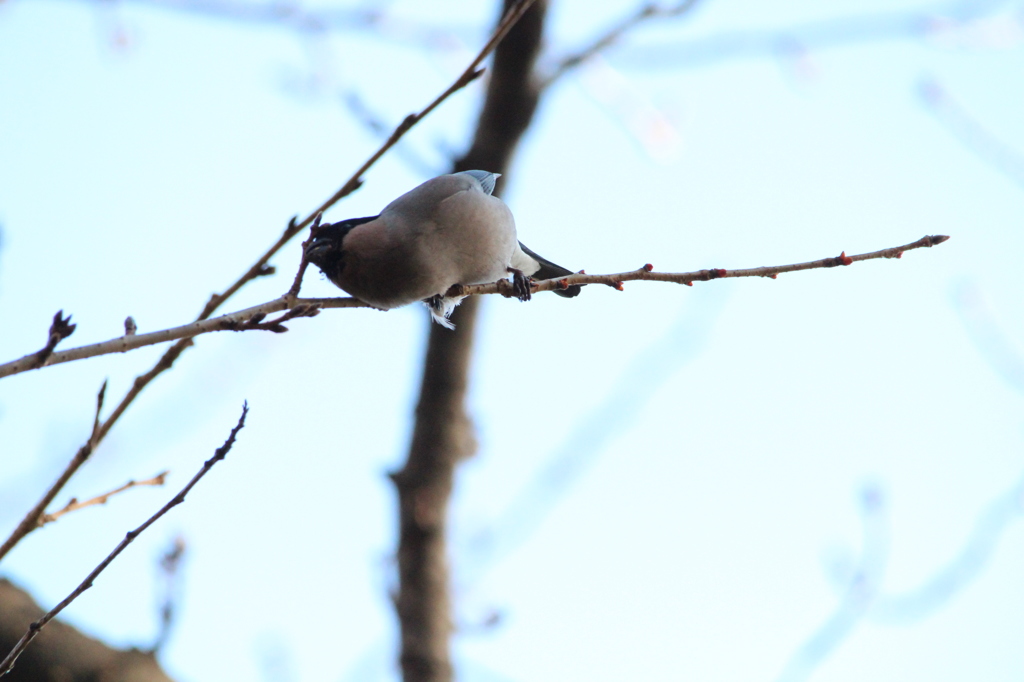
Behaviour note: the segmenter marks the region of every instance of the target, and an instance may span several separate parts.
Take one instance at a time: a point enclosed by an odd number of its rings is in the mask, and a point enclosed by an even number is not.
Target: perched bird
[[[447,295],[453,286],[489,283],[513,275],[513,290],[521,301],[530,300],[530,277],[549,279],[574,273],[540,257],[518,242],[514,219],[507,205],[492,194],[498,174],[476,170],[435,177],[389,203],[378,216],[351,219],[316,227],[304,250],[309,262],[317,266],[337,286],[371,306],[386,310],[419,301],[425,302],[434,320],[447,328],[454,328],[448,317],[465,296]],[[578,296],[579,284],[555,292],[564,297]]]

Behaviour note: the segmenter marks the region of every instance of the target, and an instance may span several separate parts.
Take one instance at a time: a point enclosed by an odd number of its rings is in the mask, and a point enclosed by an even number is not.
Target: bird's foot
[[[533,280],[519,269],[508,267],[507,269],[512,275],[512,288],[514,296],[521,301],[527,301],[531,299],[531,285]]]

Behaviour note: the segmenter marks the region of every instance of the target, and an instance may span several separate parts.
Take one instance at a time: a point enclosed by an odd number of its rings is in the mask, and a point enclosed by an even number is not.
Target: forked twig
[[[277,241],[240,277],[222,293],[213,295],[196,319],[197,323],[206,320],[226,301],[250,281],[274,272],[268,262],[280,249],[320,214],[361,186],[363,174],[372,166],[416,124],[428,115],[450,96],[480,76],[484,72],[478,67],[536,0],[519,0],[506,14],[488,41],[466,69],[452,84],[421,111],[410,115],[399,125],[379,149],[364,162],[343,186],[301,222],[293,218]],[[0,559],[23,537],[35,527],[38,519],[52,500],[141,392],[152,380],[171,367],[177,359],[193,342],[194,334],[182,334],[165,340],[178,339],[149,371],[137,377],[132,386],[105,421],[98,423],[88,443],[80,448],[57,481],[12,534],[0,549]],[[0,377],[35,368],[21,363],[33,355],[3,366],[8,372],[0,372]],[[129,333],[126,327],[126,335],[119,340],[125,342],[147,336]],[[46,360],[53,361],[52,348]]]
[[[560,60],[551,73],[544,78],[541,84],[541,89],[546,88],[568,72],[618,42],[627,32],[645,21],[656,18],[664,18],[680,16],[690,11],[698,4],[699,0],[683,0],[672,6],[663,6],[653,2],[646,4],[598,37],[586,47]]]
[[[59,342],[68,337],[75,331],[77,325],[70,323],[71,318],[70,314],[66,319],[62,315],[62,310],[59,310],[54,316],[48,334],[48,339],[46,344],[41,350],[26,357],[29,358],[33,369],[44,366],[52,354]]]
[[[125,537],[104,560],[100,562],[78,586],[60,603],[39,619],[31,623],[23,636],[0,664],[0,677],[7,674],[13,667],[17,659],[39,633],[43,627],[79,596],[92,586],[93,582],[134,539],[171,509],[184,501],[187,494],[216,463],[225,458],[232,447],[239,431],[243,428],[248,410],[248,404],[244,402],[241,417],[232,429],[227,439],[204,464],[196,475],[165,505],[137,528],[127,533]]]
[[[164,471],[151,478],[137,481],[131,480],[123,485],[108,492],[83,501],[73,498],[62,508],[54,512],[43,514],[38,521],[39,527],[48,524],[71,512],[91,506],[106,504],[109,498],[132,488],[144,486],[162,486],[169,472]]]
[[[101,429],[100,414],[103,406],[107,383],[105,380],[97,396],[96,409],[91,433],[87,442],[80,448],[56,481],[30,511],[26,515],[0,548],[0,560],[24,537],[42,525],[40,521],[44,514],[46,509],[71,477],[89,457],[99,440]]]

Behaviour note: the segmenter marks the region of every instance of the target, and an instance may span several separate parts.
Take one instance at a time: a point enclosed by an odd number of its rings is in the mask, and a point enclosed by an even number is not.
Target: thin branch
[[[649,264],[638,270],[608,275],[597,275],[575,274],[559,279],[553,279],[535,283],[532,288],[533,292],[561,289],[578,284],[605,284],[621,290],[623,282],[635,280],[651,280],[690,285],[694,282],[725,278],[752,277],[766,277],[774,279],[779,274],[790,272],[849,265],[855,262],[881,258],[900,258],[904,252],[918,248],[929,247],[945,242],[949,236],[936,235],[924,237],[910,244],[847,257],[844,251],[840,256],[796,264],[733,270],[711,269],[681,273],[667,273],[655,272]],[[510,283],[504,280],[494,283],[461,287],[460,294],[473,295],[499,293],[505,296],[513,296]]]
[[[978,157],[1020,185],[1024,187],[1024,153],[1016,151],[990,131],[963,106],[937,81],[928,79],[920,83],[920,93],[924,101],[939,122],[944,126],[966,147]]]
[[[132,488],[144,486],[162,486],[169,472],[164,471],[151,478],[139,481],[131,480],[123,485],[108,492],[80,502],[75,498],[71,499],[66,506],[52,513],[45,513],[39,520],[39,525],[42,526],[55,521],[65,514],[90,506],[106,504],[109,498]]]
[[[666,18],[677,17],[687,13],[697,5],[700,0],[684,0],[672,6],[662,6],[653,2],[641,6],[637,11],[609,29],[586,47],[560,60],[551,73],[542,80],[541,89],[545,89],[569,71],[577,67],[592,57],[614,45],[629,31],[645,21],[656,18]]]
[[[160,625],[158,634],[150,650],[155,656],[163,649],[169,639],[172,632],[180,594],[180,573],[182,562],[186,549],[184,537],[178,536],[161,558],[159,565],[165,588],[160,613]]]
[[[107,341],[53,353],[48,366],[108,354],[125,352],[146,346],[179,339],[185,342],[196,336],[217,331],[263,330],[277,332],[287,331],[282,322],[299,317],[312,317],[327,308],[364,308],[372,306],[353,298],[292,298],[290,292],[280,298],[239,311],[152,333],[118,337]],[[621,290],[623,282],[637,280],[663,281],[689,285],[696,281],[741,277],[775,277],[782,273],[847,265],[860,261],[882,258],[900,258],[905,251],[936,245],[946,241],[948,236],[928,236],[906,245],[853,256],[842,255],[803,263],[736,270],[712,269],[678,273],[655,272],[647,267],[632,271],[601,275],[574,274],[563,278],[540,281],[532,284],[532,292],[559,290],[575,284],[605,284]],[[507,297],[514,296],[510,281],[503,280],[493,283],[458,287],[456,293],[463,295],[500,294]],[[0,365],[0,378],[34,369],[27,357]],[[287,310],[285,315],[263,323],[265,316]]]
[[[900,593],[878,595],[871,607],[869,617],[876,622],[905,624],[919,620],[931,615],[976,581],[989,564],[1009,528],[1024,515],[1024,477],[1021,477],[1009,490],[994,499],[978,518],[972,531],[958,553],[953,558],[919,586]]]
[[[372,166],[416,124],[428,115],[450,96],[480,76],[484,71],[478,67],[500,42],[535,0],[520,0],[506,14],[488,41],[466,69],[453,84],[418,113],[410,114],[394,131],[388,139],[350,178],[342,187],[299,223],[293,218],[277,241],[240,277],[222,293],[213,295],[198,316],[196,322],[207,320],[221,305],[248,283],[273,271],[268,262],[282,247],[323,212],[361,186],[363,174]],[[82,446],[59,479],[0,548],[0,560],[23,537],[37,527],[38,519],[59,491],[87,458],[141,392],[152,380],[171,367],[177,359],[193,342],[194,333],[177,335],[171,334],[165,340],[178,339],[149,371],[136,377],[132,387],[102,424],[98,423],[88,443]],[[0,378],[33,368],[20,364],[25,358],[0,367]],[[147,336],[127,333],[122,340],[136,339]],[[360,302],[354,301],[352,307],[366,307]],[[55,362],[56,358],[50,354],[48,362]],[[351,304],[341,304],[337,307],[349,307]],[[129,349],[106,351],[121,352]],[[275,310],[284,310],[287,305]]]
[[[350,298],[327,298],[291,299],[286,295],[265,303],[221,316],[199,320],[185,325],[149,333],[128,335],[56,353],[51,356],[48,366],[108,354],[126,352],[150,345],[179,340],[186,342],[198,335],[218,331],[266,330],[279,333],[288,330],[280,324],[289,319],[315,316],[321,308],[368,307],[366,303]],[[31,370],[30,356],[0,365],[0,378]],[[262,321],[267,315],[288,310],[287,314],[267,322]]]
[[[312,242],[319,229],[322,218],[322,213],[318,213],[311,224],[310,231],[310,236],[308,240],[302,244],[302,254],[300,264],[290,288],[286,294],[286,297],[297,297],[302,285],[303,278],[309,264],[307,249],[308,245]]]
[[[48,339],[46,344],[41,350],[26,357],[32,365],[32,369],[44,366],[52,354],[59,342],[68,337],[75,331],[76,325],[70,323],[71,318],[70,314],[66,319],[62,315],[62,310],[59,310],[54,316],[48,334]]]
[[[454,41],[451,28],[437,28],[413,20],[397,18],[375,8],[318,7],[312,10],[295,2],[220,0],[131,0],[132,4],[222,21],[291,30],[300,35],[320,34],[335,31],[350,31],[364,34],[369,30],[377,30],[376,36],[408,45],[412,42],[426,48],[449,48]],[[457,33],[469,33],[469,26]]]
[[[982,291],[976,284],[968,282],[959,286],[953,295],[954,307],[960,316],[964,327],[979,354],[990,366],[997,376],[1004,380],[1018,392],[1024,394],[1024,353],[1017,342],[1001,327],[995,311],[991,308]]]
[[[248,404],[244,402],[242,412],[237,423],[232,429],[227,439],[204,464],[191,481],[158,511],[136,529],[127,533],[125,537],[103,561],[98,564],[80,584],[61,602],[41,618],[31,623],[26,632],[12,650],[0,664],[0,677],[7,674],[13,667],[17,659],[44,626],[73,601],[92,586],[94,581],[132,541],[171,509],[184,501],[187,494],[208,472],[217,462],[224,459],[234,444],[237,434],[244,426],[248,410]]]
[[[496,566],[536,533],[559,502],[567,493],[600,458],[610,454],[608,444],[632,427],[638,418],[645,414],[648,403],[656,399],[662,386],[674,377],[679,368],[699,357],[724,306],[726,295],[720,290],[719,295],[688,299],[666,332],[637,352],[610,386],[604,398],[582,414],[567,430],[564,439],[553,447],[500,511],[469,536],[465,551],[459,552],[458,591],[463,594],[479,584],[485,573]]]
[[[89,457],[99,440],[102,427],[100,421],[100,415],[103,405],[107,384],[105,380],[98,393],[95,414],[91,433],[87,442],[80,448],[56,481],[30,511],[26,515],[0,548],[0,560],[24,537],[41,526],[40,519],[45,515],[45,510],[72,476]]]
[[[726,30],[698,38],[683,41],[679,40],[633,47],[619,61],[652,69],[700,68],[737,59],[798,54],[807,50],[853,45],[890,40],[942,37],[976,20],[988,10],[962,6],[958,8],[937,4],[929,8],[853,15],[808,22],[800,25],[776,29]]]
[[[880,591],[888,561],[889,549],[889,524],[886,501],[882,491],[874,486],[868,486],[863,492],[861,498],[863,525],[863,548],[857,565],[848,580],[843,597],[833,612],[804,642],[792,655],[778,678],[778,682],[798,682],[808,679],[815,669],[845,641],[863,619]]]

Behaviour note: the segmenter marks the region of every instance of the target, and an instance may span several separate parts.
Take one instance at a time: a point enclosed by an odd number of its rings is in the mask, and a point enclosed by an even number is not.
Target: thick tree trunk
[[[464,406],[470,368],[477,309],[481,297],[469,297],[451,317],[457,328],[453,331],[431,324],[420,395],[410,449],[404,468],[392,475],[399,494],[400,528],[397,557],[400,583],[395,605],[401,629],[400,662],[405,682],[439,682],[453,679],[449,640],[453,629],[448,587],[449,581],[445,537],[447,509],[457,463],[475,452],[474,432]],[[533,69],[540,45],[547,2],[538,0],[514,27],[496,51],[486,96],[470,151],[455,164],[455,171],[479,169],[506,174],[515,148],[533,118],[539,95]],[[504,0],[503,13],[515,2]]]

